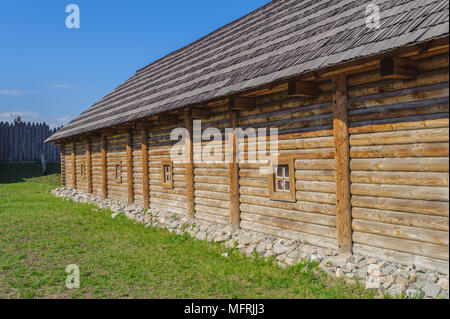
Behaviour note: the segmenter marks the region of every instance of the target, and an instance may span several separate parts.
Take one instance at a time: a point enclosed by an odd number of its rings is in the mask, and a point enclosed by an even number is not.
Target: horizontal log
[[[354,231],[378,235],[417,241],[439,245],[449,246],[449,235],[448,231],[433,230],[421,228],[398,225],[394,225],[385,223],[355,219],[352,222],[352,228]]]
[[[293,202],[273,201],[268,198],[264,198],[256,196],[246,195],[240,195],[240,202],[243,204],[248,204],[270,208],[276,208],[288,210],[293,211],[297,211],[310,213],[323,214],[334,216],[336,209],[335,205],[319,203],[307,202]]]
[[[392,158],[382,159],[353,159],[350,161],[351,171],[399,171],[422,172],[449,172],[449,167],[448,158],[444,157],[436,157],[434,158],[400,158],[396,159]]]
[[[229,218],[222,217],[222,216],[206,214],[201,212],[196,212],[195,215],[195,217],[201,220],[204,220],[215,224],[224,225],[228,225],[229,223]]]
[[[229,176],[229,170],[227,169],[222,169],[204,168],[195,168],[194,173],[195,171],[195,175],[200,176]]]
[[[435,230],[448,231],[449,227],[449,219],[446,217],[425,215],[414,213],[398,212],[394,211],[370,209],[366,208],[353,207],[352,212],[352,218],[389,224],[423,228]]]
[[[212,210],[215,208],[229,209],[230,206],[229,201],[225,201],[213,199],[201,198],[195,197],[195,203],[197,203],[205,206],[209,206]]]
[[[424,186],[398,185],[369,184],[352,183],[351,186],[351,194],[354,195],[394,198],[413,199],[435,201],[449,201],[449,192],[448,187]]]
[[[267,234],[275,237],[282,238],[297,240],[313,245],[321,247],[337,249],[337,240],[330,238],[308,234],[301,233],[299,232],[263,224],[246,221],[242,220],[240,225],[242,229],[245,229],[258,232]]]
[[[322,214],[309,213],[297,211],[291,211],[283,209],[247,204],[241,204],[241,212],[245,212],[268,217],[274,217],[285,220],[293,221],[297,221],[309,224],[321,225],[331,227],[335,227],[336,223],[335,216],[326,215]]]
[[[194,195],[195,193],[196,198],[203,198],[220,200],[224,201],[228,201],[231,199],[230,198],[229,194],[227,194],[220,192],[207,191],[199,190],[195,190]]]
[[[306,182],[297,180],[296,183],[296,190],[299,191],[313,192],[330,193],[335,193],[335,183],[333,182],[326,182],[310,181]]]
[[[229,178],[225,177],[215,176],[195,176],[194,179],[195,183],[205,183],[218,184],[229,185]]]
[[[378,157],[393,158],[416,157],[443,157],[449,155],[449,143],[425,143],[423,144],[411,144],[389,145],[364,146],[352,147],[351,146],[350,153],[351,158],[373,158]]]
[[[322,171],[318,170],[318,171],[296,170],[295,174],[295,178],[298,180],[305,181],[317,181],[330,182],[334,182],[335,180],[335,175],[334,171]]]
[[[334,159],[320,159],[304,160],[296,159],[295,162],[295,169],[298,170],[334,170]]]
[[[260,187],[263,188],[268,186],[267,183],[267,178],[260,177],[262,178],[240,178],[239,181],[240,186],[256,187]]]
[[[353,207],[370,208],[374,209],[387,210],[406,212],[438,216],[449,216],[449,202],[443,202],[419,200],[389,198],[377,197],[370,197],[353,195],[351,200]]]
[[[353,146],[380,145],[395,144],[424,143],[449,142],[449,128],[439,128],[437,129],[433,129],[413,130],[407,131],[385,132],[366,134],[358,134],[350,136],[350,145]]]
[[[181,216],[185,216],[186,214],[186,209],[184,208],[173,207],[167,206],[166,205],[153,202],[150,203],[150,208],[152,209],[165,210],[170,212]]]
[[[206,206],[198,203],[195,203],[195,209],[196,215],[198,211],[199,212],[207,215],[214,216],[221,216],[225,218],[229,218],[230,214],[230,213],[229,209],[225,209],[216,207],[213,209],[212,210],[210,206]]]
[[[151,204],[155,203],[163,207],[164,209],[169,208],[175,208],[186,209],[186,203],[184,202],[179,201],[169,200],[163,198],[155,197],[150,196],[150,200]]]
[[[229,193],[230,189],[229,185],[211,184],[206,183],[202,183],[196,182],[194,186],[194,189],[197,190],[210,191],[224,193]]]
[[[335,204],[336,202],[336,194],[322,193],[307,192],[297,191],[296,194],[296,199],[299,201],[304,201],[322,203],[331,204]]]
[[[430,270],[445,274],[449,274],[449,265],[448,261],[441,260],[418,255],[414,254],[407,253],[365,245],[355,243],[353,246],[353,253],[358,254],[380,258],[387,261],[392,262],[399,263],[408,266],[413,264],[419,267]]]
[[[364,183],[400,185],[429,186],[443,186],[441,187],[449,186],[449,173],[418,172],[399,172],[357,171],[353,171],[351,174],[351,183]]]
[[[410,253],[422,256],[434,258],[442,260],[448,261],[449,257],[449,253],[448,246],[437,245],[415,241],[376,235],[353,231],[353,241],[359,244],[368,245],[380,248],[393,250],[401,252]]]
[[[299,221],[286,220],[286,219],[268,216],[263,216],[243,211],[241,213],[241,220],[267,225],[274,226],[279,228],[292,230],[308,234],[318,235],[322,237],[332,238],[334,239],[336,235],[336,229],[332,227],[328,227]]]

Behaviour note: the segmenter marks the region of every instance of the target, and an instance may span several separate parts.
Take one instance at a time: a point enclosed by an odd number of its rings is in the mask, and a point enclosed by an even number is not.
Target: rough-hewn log
[[[417,241],[440,245],[448,246],[449,242],[449,235],[447,231],[425,229],[400,225],[393,225],[386,223],[354,219],[352,222],[352,227],[354,231],[390,237],[391,238],[397,238]]]
[[[106,199],[108,195],[107,188],[107,146],[106,135],[102,135],[101,138],[101,162],[102,182],[102,196],[105,200]]]
[[[192,111],[192,118],[195,119],[209,119],[211,116],[212,115],[211,110],[204,108],[192,108],[191,113]]]
[[[432,157],[430,158],[385,158],[363,159],[352,159],[350,164],[352,171],[399,171],[422,172],[449,172],[449,166],[448,157]]]
[[[177,115],[173,114],[162,114],[158,115],[158,120],[159,124],[164,125],[173,125],[177,123],[178,121]]]
[[[449,201],[449,192],[448,187],[424,186],[398,185],[369,184],[368,184],[352,183],[351,188],[352,195],[369,196],[390,198],[413,199],[432,201]]]
[[[127,181],[128,203],[130,204],[134,202],[134,188],[133,181],[134,183],[133,174],[133,153],[132,155],[133,147],[133,136],[132,131],[127,131],[126,135],[127,137],[126,149],[127,159]]]
[[[449,220],[447,217],[439,216],[426,215],[414,213],[401,212],[385,210],[380,210],[365,208],[353,207],[352,212],[352,218],[371,221],[393,225],[399,225],[436,230],[448,231],[449,227]]]
[[[449,143],[421,143],[419,144],[409,144],[387,145],[363,146],[351,147],[350,154],[352,158],[394,158],[417,157],[443,157],[449,155]]]
[[[71,145],[71,157],[72,175],[72,189],[76,190],[76,179],[77,181],[76,172],[76,167],[75,150],[75,142],[72,142]]]
[[[230,102],[231,105],[234,110],[243,110],[247,109],[256,105],[256,101],[254,98],[244,97],[237,97],[233,99]]]
[[[432,270],[440,273],[449,274],[449,266],[448,261],[440,260],[423,256],[386,249],[360,244],[355,243],[353,248],[353,252],[359,254],[371,256],[378,258],[382,258],[384,260],[397,263],[400,263],[406,266],[413,264],[419,267]]]
[[[401,199],[393,198],[373,197],[354,195],[352,197],[352,203],[353,207],[371,208],[374,209],[398,211],[439,216],[449,216],[449,203],[447,202],[431,201],[421,200]]]
[[[64,187],[66,187],[66,169],[65,152],[65,145],[61,146],[60,156],[61,174],[60,176],[61,180],[61,185]]]
[[[341,253],[351,253],[352,247],[351,222],[350,179],[349,135],[348,126],[348,112],[347,81],[346,76],[337,76],[332,78],[333,93],[334,129],[335,152],[336,196],[336,211],[339,249]]]
[[[86,150],[86,164],[87,184],[87,192],[91,194],[92,192],[92,156],[91,154],[92,142],[89,138],[87,141]]]
[[[402,58],[394,56],[390,56],[392,57],[387,57],[380,60],[380,78],[385,79],[405,79],[415,77],[418,75],[417,67],[415,61],[406,58]]]
[[[288,95],[291,96],[309,97],[313,97],[318,95],[318,89],[315,83],[311,82],[299,81],[290,81],[288,84]]]
[[[141,131],[141,140],[142,162],[142,185],[143,199],[144,207],[147,208],[149,207],[149,174],[148,151],[148,132],[146,128],[142,128]]]
[[[415,241],[389,237],[359,232],[355,231],[353,235],[354,242],[357,243],[381,248],[390,249],[396,251],[410,253],[422,256],[430,257],[448,261],[449,259],[448,246],[425,243]]]
[[[186,187],[187,215],[192,218],[195,216],[194,195],[194,176],[193,153],[193,144],[192,140],[193,136],[193,128],[192,115],[190,110],[185,110],[184,115],[185,129],[187,130],[185,140],[186,166]]]
[[[353,146],[380,145],[395,144],[422,143],[445,142],[449,141],[449,128],[440,128],[438,129],[428,129],[404,131],[392,132],[384,132],[368,134],[361,134],[353,135],[350,140],[350,144]]]
[[[238,119],[239,113],[233,109],[233,105],[230,104],[228,114],[230,123],[230,127],[234,129],[233,130],[228,133],[229,152],[230,165],[229,163],[230,188],[230,214],[232,229],[234,230],[240,228],[240,219],[239,196],[239,164],[237,158],[237,138],[233,131],[238,127]]]
[[[363,183],[367,184],[371,183],[376,184],[402,185],[425,186],[449,186],[449,173],[420,172],[401,172],[395,171],[391,172],[389,171],[385,172],[369,171],[352,171],[351,176],[351,183]]]

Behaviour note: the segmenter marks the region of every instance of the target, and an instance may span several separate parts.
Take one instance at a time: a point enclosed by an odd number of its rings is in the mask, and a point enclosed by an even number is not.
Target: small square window
[[[117,183],[122,183],[122,163],[120,162],[116,162],[114,168],[114,176]]]
[[[161,164],[161,183],[164,188],[173,188],[173,165],[171,161],[163,161]]]
[[[80,173],[82,178],[85,178],[86,176],[86,168],[85,164],[81,164],[80,167]]]
[[[272,172],[269,174],[268,179],[269,195],[272,200],[286,201],[295,202],[295,188],[294,165],[294,158],[279,158],[277,163],[271,162]]]

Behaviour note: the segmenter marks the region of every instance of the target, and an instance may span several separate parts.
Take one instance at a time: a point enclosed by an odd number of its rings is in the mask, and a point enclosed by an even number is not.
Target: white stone
[[[437,284],[441,287],[441,289],[445,290],[449,290],[449,281],[448,277],[444,277],[440,279],[439,280]]]

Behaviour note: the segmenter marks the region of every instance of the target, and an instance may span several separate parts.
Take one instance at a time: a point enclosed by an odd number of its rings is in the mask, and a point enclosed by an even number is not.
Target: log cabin
[[[366,0],[276,0],[137,71],[133,76],[46,140],[61,145],[61,182],[65,187],[150,208],[163,209],[198,219],[301,241],[314,245],[338,249],[341,254],[359,253],[409,265],[413,264],[449,274],[449,25],[448,0],[379,0],[375,11],[368,10]],[[245,161],[254,153],[261,138],[237,134],[237,129],[277,129],[277,150],[270,149],[264,161]],[[207,138],[193,139],[195,126],[200,122]],[[214,149],[216,161],[201,160],[204,149]],[[176,139],[171,136],[175,128],[184,128],[188,134]],[[176,145],[184,156],[174,159],[170,152]],[[210,132],[219,132],[221,137],[211,140]],[[379,18],[378,26],[369,20]],[[269,170],[262,172],[260,166],[268,166]],[[266,131],[263,141],[270,139]]]

